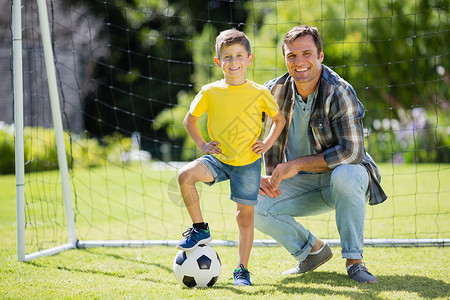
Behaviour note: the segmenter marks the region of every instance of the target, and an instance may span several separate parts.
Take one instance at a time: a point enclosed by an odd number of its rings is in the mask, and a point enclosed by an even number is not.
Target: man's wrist
[[[297,174],[299,172],[302,171],[303,162],[302,158],[298,158],[293,161],[295,162],[294,167]]]

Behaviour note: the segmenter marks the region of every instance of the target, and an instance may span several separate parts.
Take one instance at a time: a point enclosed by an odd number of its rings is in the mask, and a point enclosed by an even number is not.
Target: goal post
[[[16,148],[16,181],[17,203],[17,238],[18,260],[23,261],[30,260],[45,255],[52,255],[66,250],[75,248],[77,240],[74,219],[69,178],[68,167],[65,148],[60,106],[54,61],[53,56],[48,18],[47,6],[44,0],[37,0],[40,25],[45,62],[52,116],[56,141],[56,147],[60,173],[62,190],[62,196],[64,204],[68,237],[68,242],[69,243],[26,255],[25,248],[25,216],[24,175],[23,110],[22,75],[21,10],[21,1],[13,1],[13,13],[14,19],[13,24],[14,40],[14,88],[15,110],[15,130],[16,134],[15,138]]]
[[[219,71],[212,63],[214,39],[219,28],[227,26],[247,30],[255,53],[253,68],[248,72],[254,81],[261,83],[285,72],[280,59],[279,43],[286,28],[299,22],[276,19],[283,14],[290,16],[296,11],[285,6],[290,1],[253,1],[217,1],[207,7],[208,17],[187,7],[183,15],[177,15],[175,6],[162,7],[162,1],[150,8],[137,6],[116,7],[116,2],[93,1],[105,10],[96,18],[87,14],[87,9],[81,5],[74,8],[62,0],[49,0],[53,7],[49,14],[46,0],[30,1],[27,29],[22,28],[23,2],[14,0],[12,6],[13,85],[17,232],[17,257],[21,262],[78,248],[175,246],[181,234],[191,223],[181,199],[176,178],[176,171],[199,152],[185,136],[182,120],[193,98],[203,83],[219,78]],[[388,189],[387,209],[371,207],[366,219],[365,246],[384,247],[450,246],[448,197],[450,193],[443,180],[450,176],[450,165],[435,158],[435,165],[420,164],[420,156],[445,156],[449,148],[437,134],[450,128],[445,122],[448,70],[438,62],[447,58],[448,53],[435,53],[431,56],[409,61],[411,68],[434,60],[434,81],[418,78],[416,83],[384,82],[375,67],[393,72],[408,62],[404,59],[392,62],[360,62],[364,53],[353,62],[343,60],[359,52],[346,47],[377,48],[381,44],[394,48],[396,43],[406,47],[448,33],[445,26],[433,33],[412,34],[406,38],[377,37],[369,38],[369,24],[383,21],[387,17],[352,17],[349,9],[348,19],[334,20],[323,14],[324,19],[310,19],[312,25],[339,27],[338,20],[344,23],[342,41],[330,40],[331,31],[324,35],[325,47],[342,54],[335,57],[333,68],[339,73],[354,77],[358,97],[371,98],[376,91],[382,100],[375,105],[366,101],[367,149],[376,161],[382,160],[386,167],[381,184]],[[233,202],[228,199],[229,187],[225,184],[206,188],[198,184],[204,214],[214,223],[212,246],[238,246]],[[333,212],[316,217],[302,219],[303,224],[332,246],[340,245]],[[408,103],[406,108],[397,108],[398,99],[413,83],[426,88],[435,103]],[[422,110],[433,105],[436,112],[434,126],[420,127],[424,118]],[[267,247],[278,246],[277,242],[258,232],[253,245]],[[348,38],[344,34],[366,18],[366,32],[353,32]],[[213,9],[225,3],[230,11],[228,19]],[[30,45],[23,45],[23,32],[32,35]],[[430,132],[434,135],[426,146],[419,146]],[[252,13],[241,16],[237,13],[244,9],[252,9]],[[115,24],[112,19],[119,16],[124,24]],[[155,26],[155,19],[161,27],[144,27],[146,22]],[[397,117],[411,122],[400,126]],[[409,158],[413,169],[401,162]],[[183,29],[189,34],[182,37],[176,35]],[[106,38],[114,34],[117,44]],[[29,72],[24,84],[24,66]],[[58,29],[65,40],[58,41]],[[71,119],[73,113],[79,115],[78,121]],[[418,183],[427,180],[426,189]],[[74,125],[81,119],[84,126]],[[358,72],[362,69],[366,70],[362,77]],[[158,52],[152,49],[159,44]],[[24,117],[24,111],[32,112]]]
[[[22,62],[22,48],[21,1],[19,0],[13,2],[12,8],[13,55],[13,74],[14,116],[15,148],[15,165],[16,187],[16,204],[17,248],[18,261],[25,261],[25,209],[24,172],[24,147],[23,143],[24,139],[23,130],[23,85]]]

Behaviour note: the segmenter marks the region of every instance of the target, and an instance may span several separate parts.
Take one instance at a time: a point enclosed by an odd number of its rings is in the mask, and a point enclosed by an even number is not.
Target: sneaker
[[[348,278],[349,278],[358,282],[361,283],[375,284],[378,283],[377,278],[369,272],[364,263],[356,263],[358,264],[353,264],[348,270]]]
[[[212,237],[210,233],[209,226],[206,230],[202,229],[196,229],[192,227],[191,227],[183,233],[184,239],[179,242],[176,247],[177,248],[184,251],[189,250],[194,250],[197,246],[201,244],[205,244],[209,243],[212,239]]]
[[[331,249],[328,244],[324,243],[324,245],[319,253],[313,255],[311,254],[307,256],[305,260],[299,261],[295,267],[282,273],[284,275],[289,275],[300,274],[315,270],[317,268],[332,258],[333,255]]]
[[[244,264],[240,264],[238,268],[234,270],[233,276],[234,278],[235,283],[233,284],[236,286],[243,286],[252,285],[250,281],[250,272],[242,265]]]

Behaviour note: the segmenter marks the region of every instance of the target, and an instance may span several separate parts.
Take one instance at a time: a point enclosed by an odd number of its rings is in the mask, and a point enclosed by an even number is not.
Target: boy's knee
[[[242,227],[253,227],[254,225],[254,211],[253,207],[247,209],[241,210],[238,209],[236,212],[236,220],[239,226]]]
[[[187,169],[181,168],[179,171],[177,178],[178,182],[180,185],[188,183],[195,183],[196,181],[195,177],[193,173],[190,169]]]

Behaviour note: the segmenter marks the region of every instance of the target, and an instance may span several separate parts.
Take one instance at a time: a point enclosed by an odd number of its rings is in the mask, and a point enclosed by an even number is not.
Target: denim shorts
[[[257,197],[259,193],[259,189],[261,176],[261,158],[250,164],[241,166],[234,166],[226,164],[220,161],[212,155],[205,155],[197,159],[197,160],[203,163],[210,171],[214,177],[214,181],[205,184],[209,185],[230,179],[230,188],[231,192],[230,199],[237,203],[247,205],[253,206],[257,204]]]

